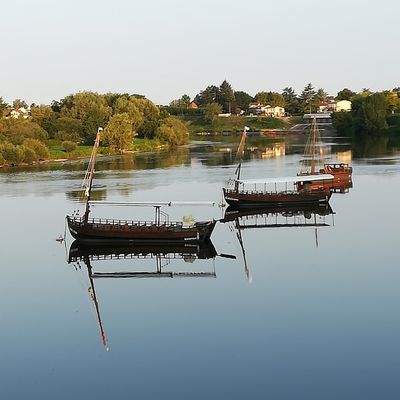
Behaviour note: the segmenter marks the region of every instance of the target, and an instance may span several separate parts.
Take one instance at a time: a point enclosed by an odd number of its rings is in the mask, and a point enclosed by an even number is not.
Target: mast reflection
[[[240,245],[243,259],[245,274],[248,280],[251,284],[252,278],[247,261],[246,254],[242,233],[246,229],[275,228],[314,227],[315,231],[315,239],[316,247],[318,247],[318,237],[317,228],[322,227],[331,226],[327,221],[327,217],[334,214],[330,205],[328,203],[321,205],[295,206],[273,207],[264,207],[260,208],[248,207],[246,208],[242,207],[238,208],[230,205],[225,211],[224,217],[219,221],[222,223],[233,223],[236,235]]]
[[[86,266],[88,279],[88,294],[93,304],[100,333],[103,345],[106,351],[109,351],[106,334],[101,317],[99,303],[95,288],[95,280],[109,278],[113,279],[130,278],[216,278],[215,267],[213,262],[213,271],[196,271],[192,268],[185,270],[176,270],[172,269],[174,260],[183,260],[186,264],[192,264],[197,260],[213,260],[217,257],[222,257],[235,259],[235,256],[226,254],[218,254],[212,242],[210,241],[196,245],[194,244],[186,244],[158,245],[146,244],[127,246],[85,246],[74,240],[70,247],[68,257],[68,264],[72,264],[76,270],[82,270],[82,263]],[[141,264],[146,261],[146,266],[138,270],[102,272],[98,272],[93,269],[92,263],[98,261],[110,261],[117,264],[119,260],[126,260],[134,265]],[[149,267],[149,262],[154,265]],[[137,262],[133,260],[142,260]]]

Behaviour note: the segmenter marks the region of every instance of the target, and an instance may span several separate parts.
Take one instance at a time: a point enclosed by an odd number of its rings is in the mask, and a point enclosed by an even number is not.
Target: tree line
[[[102,143],[113,151],[122,151],[130,149],[136,137],[156,140],[169,145],[180,145],[188,142],[188,131],[186,125],[157,106],[151,101],[140,95],[119,94],[115,93],[100,94],[93,92],[81,92],[67,96],[59,101],[54,101],[49,105],[30,105],[30,117],[21,116],[17,118],[9,114],[11,109],[29,108],[24,101],[19,99],[15,100],[12,105],[6,104],[0,96],[0,164],[14,164],[29,163],[48,158],[49,154],[48,144],[52,139],[61,142],[66,152],[70,152],[79,144],[89,145],[93,143],[98,126],[104,127]]]
[[[400,135],[400,88],[394,88],[393,90],[372,93],[369,89],[364,89],[360,94],[353,93],[350,99],[352,103],[352,107],[351,112],[346,113],[338,112],[332,114],[332,122],[339,134],[360,138],[373,137],[387,135]]]
[[[309,82],[298,95],[292,87],[285,87],[281,93],[270,91],[259,91],[253,96],[243,91],[235,91],[230,84],[225,79],[219,86],[213,85],[208,86],[198,94],[194,96],[193,101],[200,107],[207,118],[218,113],[226,113],[239,114],[242,112],[247,112],[251,103],[257,103],[265,105],[284,107],[287,113],[294,116],[317,112],[319,105],[330,100],[350,100],[356,93],[347,88],[338,92],[336,96],[331,96],[322,88],[317,89]],[[169,110],[176,114],[186,112],[191,113],[191,110],[186,111],[191,99],[186,93],[179,99],[173,100],[169,105]]]

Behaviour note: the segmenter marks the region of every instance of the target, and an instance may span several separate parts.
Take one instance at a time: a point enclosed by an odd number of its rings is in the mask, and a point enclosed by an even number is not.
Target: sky
[[[286,87],[291,87],[299,94],[308,83],[333,95],[346,87],[356,92],[366,88],[376,91],[392,89],[400,85],[400,53],[398,46],[400,39],[400,0],[367,1],[363,0],[339,0],[328,2],[313,0],[252,1],[222,0],[21,0],[17,2],[2,0],[0,6],[0,32],[1,36],[0,67],[0,96],[8,103],[19,97],[28,103],[47,104],[79,91],[130,93],[142,94],[157,104],[167,104],[187,93],[191,98],[210,85],[219,85],[226,79],[235,91],[244,91],[253,96],[260,91],[281,91]]]

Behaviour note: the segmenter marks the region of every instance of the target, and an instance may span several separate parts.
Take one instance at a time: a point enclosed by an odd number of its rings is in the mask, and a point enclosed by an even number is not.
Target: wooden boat
[[[313,176],[309,175],[304,180],[297,176],[293,177],[274,178],[259,180],[255,179],[247,180],[235,179],[233,183],[233,188],[223,188],[223,192],[225,200],[229,205],[240,206],[284,206],[290,204],[304,205],[311,204],[323,204],[328,203],[332,193],[329,189],[321,188],[314,188],[309,185],[309,182],[322,179],[331,180],[333,175],[325,174],[323,175]],[[300,183],[302,185],[302,189],[297,189],[296,185]]]
[[[223,188],[223,194],[226,202],[237,207],[242,206],[282,206],[290,204],[319,204],[328,203],[331,195],[329,189],[312,187],[309,183],[315,180],[332,180],[333,176],[329,174],[307,175],[305,179],[298,176],[292,177],[242,180],[240,179],[241,167],[241,162],[243,154],[245,141],[247,136],[245,126],[236,156],[239,160],[239,164],[235,172],[235,178],[231,182],[231,187],[227,188]],[[299,190],[297,186],[300,181],[302,186]]]
[[[94,244],[124,244],[131,245],[137,243],[165,243],[188,242],[200,243],[209,240],[216,223],[215,220],[196,222],[190,217],[184,217],[182,221],[169,221],[168,215],[161,211],[161,207],[167,207],[179,204],[203,204],[200,202],[191,203],[187,202],[150,202],[134,203],[100,202],[90,201],[96,154],[100,139],[101,128],[99,128],[84,181],[84,197],[86,206],[85,211],[83,216],[75,215],[67,216],[67,222],[70,233],[77,241]],[[103,204],[125,206],[137,206],[154,207],[155,211],[155,218],[151,221],[143,221],[125,220],[109,218],[89,218],[90,208],[94,204]],[[204,204],[213,204],[211,201]]]
[[[321,140],[315,116],[312,122],[310,132],[304,153],[305,159],[303,160],[301,170],[298,175],[303,178],[312,175],[320,175],[329,174],[333,175],[333,179],[331,181],[325,180],[316,180],[311,183],[311,187],[316,188],[321,188],[332,189],[339,192],[345,192],[348,188],[352,187],[352,167],[345,163],[322,163],[321,167],[317,168],[317,163],[320,158],[319,149],[321,142]],[[296,185],[300,189],[303,187],[301,181]]]

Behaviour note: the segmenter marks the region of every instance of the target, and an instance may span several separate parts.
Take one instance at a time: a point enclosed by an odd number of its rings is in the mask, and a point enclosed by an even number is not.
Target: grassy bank
[[[81,158],[90,157],[93,147],[88,145],[78,145],[75,150],[68,152],[63,149],[62,142],[54,140],[50,140],[47,144],[49,149],[50,156],[49,160],[66,159],[76,159]],[[145,139],[135,138],[135,139],[130,149],[125,152],[140,152],[155,151],[165,149],[169,146],[161,142],[157,139]],[[99,154],[111,155],[112,154],[121,154],[118,152],[114,151],[108,147],[104,147],[100,146],[98,150]]]

